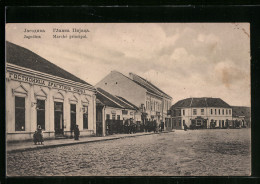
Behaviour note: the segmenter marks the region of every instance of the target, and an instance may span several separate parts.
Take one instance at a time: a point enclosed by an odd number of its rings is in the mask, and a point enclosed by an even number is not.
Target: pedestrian
[[[184,131],[187,131],[188,127],[185,123],[183,123],[184,129]]]
[[[162,120],[161,125],[161,133],[164,129],[164,122]]]
[[[43,145],[44,140],[43,139],[43,135],[42,130],[40,125],[37,126],[37,132],[36,130],[33,136],[34,142],[34,144],[41,143]]]
[[[79,130],[78,125],[76,125],[74,129],[74,138],[75,140],[79,140],[80,131]]]

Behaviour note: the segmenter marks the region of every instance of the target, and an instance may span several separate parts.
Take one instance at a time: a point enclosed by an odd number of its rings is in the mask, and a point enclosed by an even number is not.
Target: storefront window
[[[84,129],[88,129],[88,107],[87,106],[83,106],[83,127]]]
[[[115,120],[116,114],[112,114],[112,120]]]
[[[37,128],[40,124],[41,128],[45,130],[45,100],[37,100]]]
[[[23,97],[15,97],[15,131],[25,131],[25,98]]]
[[[76,104],[70,104],[71,112],[71,130],[74,130],[76,123]]]

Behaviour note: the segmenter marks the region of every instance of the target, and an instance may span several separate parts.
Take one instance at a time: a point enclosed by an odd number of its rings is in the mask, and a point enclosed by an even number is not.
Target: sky
[[[230,105],[243,106],[251,106],[250,67],[250,23],[99,23],[43,24],[29,24],[6,24],[6,40],[26,48],[91,84],[94,85],[107,75],[113,70],[115,70],[127,75],[132,72],[141,76],[154,84],[173,98],[172,102],[173,104],[180,100],[191,97],[210,97],[221,98]],[[86,33],[73,33],[72,28],[90,30]],[[26,30],[44,29],[44,33],[23,32]],[[69,39],[69,35],[86,35],[86,38],[77,38]],[[70,33],[64,32],[55,32],[56,29],[69,29]],[[53,35],[67,35],[67,38],[53,38]],[[42,37],[29,39],[24,35],[29,36],[36,35]]]

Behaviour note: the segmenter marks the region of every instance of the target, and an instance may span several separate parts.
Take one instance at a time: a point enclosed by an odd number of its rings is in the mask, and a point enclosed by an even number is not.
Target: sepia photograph
[[[7,23],[5,29],[6,38],[5,79],[6,121],[6,177],[21,176],[251,176],[251,124],[250,23],[235,22],[233,23]]]

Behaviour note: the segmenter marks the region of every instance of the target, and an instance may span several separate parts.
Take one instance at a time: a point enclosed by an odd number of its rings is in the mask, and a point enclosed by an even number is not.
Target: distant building
[[[236,119],[239,123],[241,127],[251,127],[251,109],[250,107],[240,106],[232,106],[232,111],[233,113],[232,114],[234,122]]]
[[[169,117],[167,114],[167,110],[169,110],[171,106],[172,97],[168,95],[161,90],[157,87],[148,81],[137,75],[130,72],[129,77],[128,77],[119,72],[115,71],[111,71],[111,73],[109,74],[99,82],[95,85],[105,90],[114,95],[122,97],[136,106],[141,109],[142,117],[142,122],[156,120],[157,124],[161,123],[162,121],[165,122]]]
[[[171,108],[171,119],[172,127],[176,129],[183,129],[185,124],[189,127],[192,128],[227,128],[232,120],[232,107],[225,102],[219,98],[186,98],[188,99],[181,100],[174,104]]]
[[[32,139],[35,131],[39,125],[43,130],[43,134],[44,138],[50,138],[71,136],[74,127],[77,123],[80,131],[80,135],[93,135],[96,131],[96,106],[96,95],[95,97],[96,90],[93,86],[57,66],[29,50],[6,41],[6,137],[7,141]]]
[[[132,104],[126,101],[121,97],[115,96],[111,94],[100,88],[97,88],[96,113],[97,113],[96,117],[97,127],[97,134],[105,136],[105,135],[115,133],[123,133],[123,129],[122,128],[124,121],[130,121],[137,120],[141,118],[139,114],[136,114],[138,108]]]

